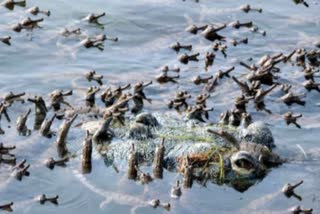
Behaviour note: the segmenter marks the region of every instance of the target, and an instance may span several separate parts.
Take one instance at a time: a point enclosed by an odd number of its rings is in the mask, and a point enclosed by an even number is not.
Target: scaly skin
[[[173,171],[177,170],[184,174],[183,166],[186,169],[192,168],[193,172],[185,174],[186,178],[186,186],[192,185],[192,180],[196,178],[203,178],[205,173],[207,173],[210,179],[216,180],[219,175],[219,168],[215,167],[209,167],[211,162],[219,162],[219,155],[232,165],[225,165],[226,168],[222,174],[224,174],[226,182],[232,182],[236,179],[241,179],[245,178],[256,179],[262,178],[265,174],[268,167],[281,163],[283,160],[278,156],[270,151],[266,146],[253,143],[243,142],[236,146],[240,137],[238,131],[227,126],[223,126],[225,130],[232,133],[234,143],[230,145],[228,142],[231,138],[227,140],[205,132],[208,128],[216,130],[222,128],[216,125],[195,124],[191,121],[184,123],[167,115],[157,115],[154,118],[151,114],[143,113],[137,116],[136,120],[132,122],[127,121],[125,126],[118,127],[114,126],[110,123],[108,128],[114,131],[114,138],[106,144],[100,143],[104,140],[101,139],[98,149],[101,154],[106,158],[107,162],[113,162],[117,165],[129,161],[128,176],[132,179],[137,179],[135,166],[141,163],[153,166],[153,176],[157,177],[162,170],[159,164],[161,158],[157,161],[157,157],[161,157],[163,153],[163,162],[162,166],[168,170]],[[93,134],[104,125],[94,122],[83,123],[83,128]],[[188,166],[179,160],[189,154],[192,165]],[[248,188],[252,183],[245,183],[242,188]],[[132,153],[131,145],[134,145],[134,153]],[[167,138],[163,141],[158,139],[162,137]],[[203,171],[203,167],[206,168],[207,172]],[[226,169],[231,167],[231,172]],[[160,121],[156,123],[153,121]]]

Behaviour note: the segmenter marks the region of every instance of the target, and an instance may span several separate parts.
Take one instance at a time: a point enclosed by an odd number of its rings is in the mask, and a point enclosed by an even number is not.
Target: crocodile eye
[[[246,141],[251,142],[253,138],[253,135],[249,134],[246,134],[244,137],[244,138]]]
[[[243,168],[247,170],[249,170],[253,168],[254,168],[254,166],[251,162],[246,159],[240,159],[235,162],[235,163],[239,168]]]

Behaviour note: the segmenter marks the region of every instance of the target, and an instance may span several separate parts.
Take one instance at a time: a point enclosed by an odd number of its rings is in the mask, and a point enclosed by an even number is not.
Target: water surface
[[[202,91],[202,87],[195,86],[190,81],[197,75],[210,75],[229,66],[236,66],[234,76],[240,76],[246,72],[239,64],[239,60],[258,59],[264,55],[281,52],[288,53],[295,48],[314,48],[314,43],[320,41],[320,28],[319,1],[309,1],[310,8],[295,4],[290,0],[249,1],[215,0],[217,1],[201,0],[199,4],[189,0],[185,2],[177,0],[143,0],[121,1],[100,0],[84,1],[50,1],[28,0],[26,8],[37,5],[44,9],[50,9],[52,15],[40,24],[43,28],[30,32],[15,33],[8,27],[26,17],[33,17],[25,12],[25,8],[16,7],[14,11],[10,11],[3,7],[0,8],[0,36],[12,35],[12,46],[0,45],[0,96],[9,91],[19,92],[26,91],[28,96],[39,95],[45,96],[55,89],[74,89],[74,95],[70,103],[83,103],[85,89],[93,84],[86,81],[82,75],[91,68],[104,75],[105,87],[153,79],[159,72],[159,68],[164,65],[180,66],[182,70],[180,84],[154,85],[146,90],[146,94],[153,99],[153,105],[146,105],[147,110],[167,111],[166,103],[179,90],[188,89],[194,96]],[[17,136],[15,129],[3,126],[8,134],[0,137],[0,141],[18,146],[16,153],[19,159],[26,158],[31,165],[31,176],[20,182],[8,178],[10,169],[1,164],[0,171],[0,203],[15,201],[14,209],[15,213],[126,213],[130,212],[143,213],[158,213],[167,212],[160,209],[155,210],[146,205],[147,201],[156,198],[170,202],[172,206],[171,213],[287,213],[288,208],[295,205],[314,208],[316,214],[320,212],[320,189],[319,185],[320,167],[320,149],[319,145],[320,131],[320,119],[319,108],[314,104],[320,101],[320,94],[316,92],[308,93],[306,107],[292,106],[291,111],[304,113],[301,123],[303,129],[299,130],[293,126],[287,127],[281,117],[289,108],[277,100],[281,95],[278,89],[267,98],[267,104],[274,113],[270,116],[261,112],[257,113],[250,104],[249,110],[255,120],[263,120],[269,124],[274,135],[277,146],[276,151],[291,161],[271,171],[268,176],[245,192],[241,193],[227,186],[208,183],[206,188],[196,183],[192,189],[184,191],[182,197],[178,200],[169,199],[170,188],[180,176],[174,173],[165,172],[163,180],[158,180],[145,187],[127,179],[123,168],[118,175],[112,168],[107,168],[99,155],[94,151],[93,172],[88,175],[81,175],[80,167],[81,146],[84,134],[79,129],[71,129],[69,144],[70,149],[79,155],[70,161],[67,168],[57,168],[53,171],[46,169],[42,162],[49,156],[57,157],[53,139],[44,139],[35,132],[29,137]],[[189,34],[183,30],[190,24],[225,23],[236,20],[251,21],[268,32],[266,37],[252,33],[245,29],[237,30],[227,29],[222,32],[228,37],[237,38],[249,37],[248,46],[229,47],[227,59],[218,54],[213,66],[205,73],[203,60],[204,52],[210,50],[210,43],[201,37]],[[120,38],[118,43],[105,42],[105,51],[84,48],[79,45],[79,40],[62,38],[58,33],[65,27],[73,29],[79,27],[88,35],[103,33]],[[218,90],[213,93],[208,105],[216,109],[210,116],[212,121],[216,122],[219,114],[231,106],[234,98],[241,93],[231,79],[223,79]],[[177,54],[167,47],[177,41],[187,44],[193,44],[194,52],[200,51],[200,62],[181,65],[177,60]],[[294,91],[304,93],[302,72],[296,67],[281,65],[282,71],[280,81],[294,84]],[[285,183],[298,181],[302,179],[306,182],[296,191],[304,197],[302,202],[284,197],[279,191]],[[48,205],[40,206],[33,198],[43,193],[50,195],[60,194],[59,206]],[[89,24],[82,20],[89,12],[106,12],[107,16],[101,19],[102,26]],[[263,13],[244,13],[238,9],[241,4],[249,3],[255,7],[263,7]],[[16,104],[10,111],[13,120],[27,108]],[[31,127],[34,119],[30,119],[27,124]],[[55,123],[53,129],[57,129],[59,124]],[[305,156],[299,147],[305,151]]]

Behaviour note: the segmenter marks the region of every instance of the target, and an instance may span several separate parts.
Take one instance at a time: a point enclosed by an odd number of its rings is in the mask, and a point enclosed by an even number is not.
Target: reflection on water
[[[240,60],[245,61],[251,58],[255,61],[263,55],[278,52],[288,53],[296,47],[314,48],[314,43],[320,41],[319,31],[320,19],[318,12],[320,8],[318,1],[309,1],[309,8],[286,1],[249,1],[253,6],[263,8],[263,13],[243,13],[238,8],[247,1],[209,1],[203,0],[198,3],[191,1],[144,0],[124,1],[107,1],[97,0],[89,2],[79,1],[46,1],[28,0],[26,8],[16,6],[13,11],[0,6],[0,37],[8,35],[12,37],[10,47],[0,42],[0,93],[1,97],[8,91],[20,92],[26,90],[27,96],[40,95],[45,96],[57,88],[74,90],[72,103],[84,103],[85,89],[93,84],[83,79],[83,74],[91,68],[104,75],[105,87],[154,79],[162,65],[181,66],[179,84],[154,85],[146,89],[146,93],[153,99],[153,105],[145,105],[148,110],[165,111],[167,102],[174,96],[176,90],[191,90],[193,95],[200,93],[203,89],[190,83],[196,75],[210,75],[221,69],[235,66],[234,76],[240,76],[245,72],[239,64]],[[163,179],[144,186],[126,179],[125,168],[116,173],[111,167],[107,168],[99,155],[94,151],[92,173],[84,176],[80,172],[81,144],[85,134],[79,129],[71,129],[69,143],[70,149],[76,153],[76,158],[70,160],[65,168],[57,167],[52,171],[44,167],[43,163],[48,156],[56,157],[56,151],[53,139],[46,139],[34,133],[29,137],[17,136],[15,130],[2,120],[2,127],[6,132],[5,136],[0,135],[0,141],[18,146],[15,153],[19,159],[27,159],[31,166],[30,170],[31,176],[19,182],[12,178],[10,169],[2,164],[0,168],[0,204],[10,201],[15,201],[13,208],[16,213],[99,213],[114,212],[125,213],[132,212],[141,213],[145,212],[160,213],[161,209],[154,209],[147,205],[148,201],[155,198],[172,203],[172,213],[227,213],[285,213],[288,208],[297,204],[314,208],[316,214],[320,209],[320,189],[318,184],[320,151],[317,142],[320,136],[319,128],[320,124],[319,108],[315,105],[320,96],[316,91],[308,94],[306,107],[292,106],[292,112],[301,112],[305,116],[299,121],[304,129],[298,130],[292,126],[287,127],[280,116],[289,109],[277,100],[282,95],[276,90],[266,101],[274,115],[268,116],[264,113],[256,113],[252,107],[248,109],[254,119],[267,121],[274,134],[277,151],[283,156],[288,158],[289,162],[269,172],[268,176],[244,193],[238,192],[228,186],[212,184],[203,185],[195,184],[192,189],[183,191],[183,196],[178,200],[168,199],[171,187],[180,175],[165,171]],[[190,24],[227,23],[238,19],[242,21],[252,21],[262,29],[267,31],[267,37],[252,33],[245,29],[237,31],[226,29],[224,34],[238,39],[248,36],[249,42],[248,46],[228,47],[228,56],[225,60],[222,55],[217,55],[213,66],[206,73],[202,65],[203,55],[199,56],[202,63],[178,64],[177,54],[168,47],[177,41],[193,45],[193,51],[203,53],[209,50],[210,43],[199,37],[190,35],[183,30]],[[214,122],[219,114],[231,105],[234,98],[240,94],[236,85],[229,79],[224,79],[220,82],[219,90],[213,93],[207,105],[216,108],[210,115]],[[80,40],[73,37],[65,38],[58,33],[65,28],[75,29],[80,27],[85,35],[93,35],[104,33],[111,37],[119,37],[119,43],[106,42],[103,53],[96,49],[86,49],[80,45]],[[40,25],[43,27],[32,32],[24,31],[17,33],[7,27],[31,15],[26,13],[25,9],[36,5],[52,12]],[[305,93],[301,85],[303,74],[295,67],[288,67],[283,69],[280,80],[294,85],[294,92]],[[298,190],[303,197],[303,202],[285,198],[279,191],[285,183],[297,181],[302,179],[306,182]],[[49,196],[59,194],[59,206],[50,205],[41,206],[34,198],[44,193]],[[82,20],[90,12],[106,12],[107,16],[101,19],[102,26],[91,25]],[[24,111],[19,104],[9,109],[13,121]],[[59,124],[55,123],[51,129],[57,130]],[[32,118],[28,123],[28,127],[32,126]]]

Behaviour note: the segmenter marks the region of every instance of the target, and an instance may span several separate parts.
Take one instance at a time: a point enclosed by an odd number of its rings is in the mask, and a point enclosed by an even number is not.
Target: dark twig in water
[[[14,203],[12,202],[6,204],[0,205],[0,210],[8,211],[9,212],[13,212],[13,211],[12,207]]]
[[[293,196],[299,200],[301,201],[302,200],[301,196],[298,195],[293,191],[302,184],[303,184],[303,181],[302,180],[297,183],[293,185],[292,185],[289,183],[288,183],[283,187],[281,191],[285,194],[286,197],[291,198],[289,197]]]
[[[44,203],[48,201],[55,205],[58,205],[58,200],[59,196],[57,195],[53,197],[49,198],[44,194],[42,194],[39,199],[40,204],[43,204],[41,205],[46,204]]]

